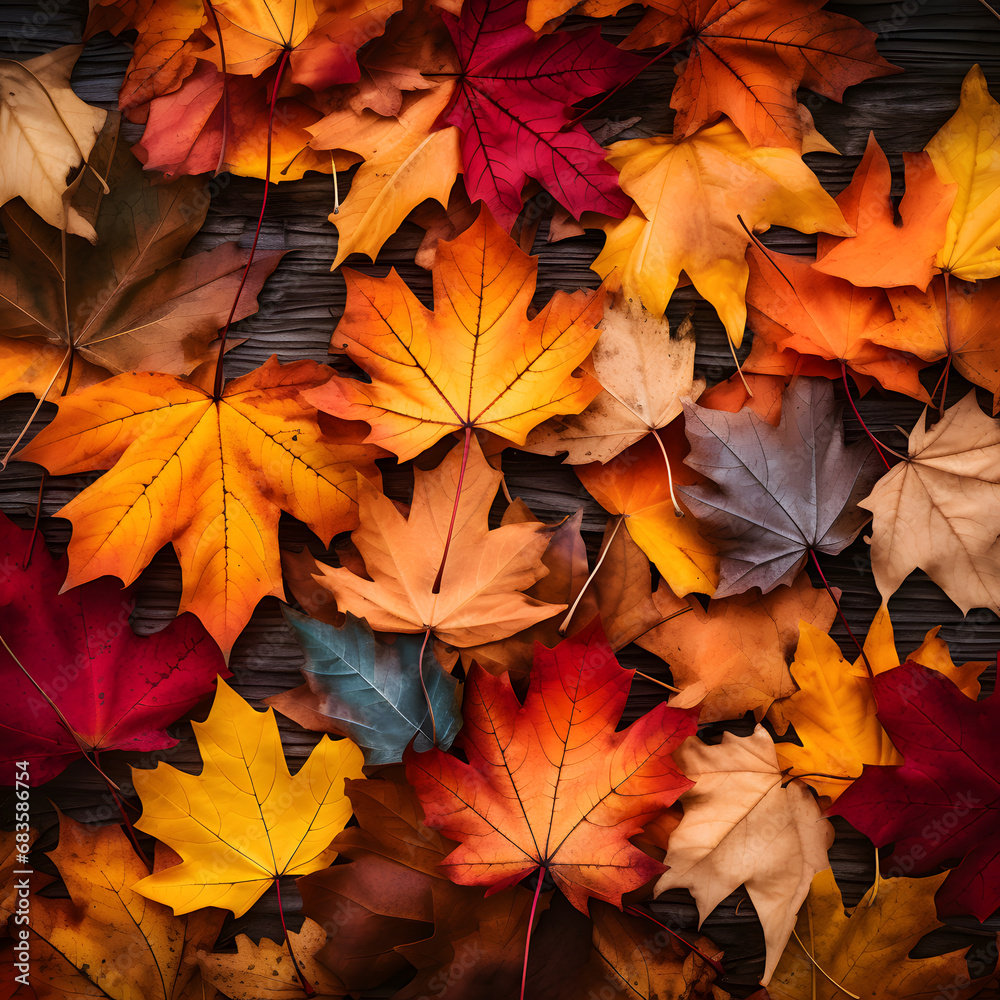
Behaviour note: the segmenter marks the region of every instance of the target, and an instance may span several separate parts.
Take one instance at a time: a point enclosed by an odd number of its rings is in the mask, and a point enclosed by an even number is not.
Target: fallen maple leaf
[[[984,76],[978,65],[973,65],[963,82],[959,109],[925,146],[941,181],[957,185],[958,190],[948,221],[945,241],[937,256],[936,266],[959,278],[970,280],[1000,275],[1000,228],[996,220],[1000,217],[1000,168],[997,153],[1000,149],[1000,131],[997,124],[998,104],[989,94]]]
[[[540,560],[554,529],[537,523],[510,524],[491,531],[486,519],[503,476],[487,463],[477,442],[473,441],[466,463],[463,448],[457,444],[433,472],[414,471],[413,504],[406,518],[370,482],[359,476],[358,489],[360,527],[351,535],[368,573],[367,579],[344,567],[336,568],[320,563],[309,552],[284,554],[287,562],[297,568],[290,575],[292,593],[307,612],[314,613],[334,596],[339,609],[365,619],[374,630],[416,633],[432,630],[440,639],[461,647],[503,638],[565,609],[565,605],[548,604],[520,593],[548,572]],[[450,537],[449,556],[439,587],[435,586],[448,541],[451,518],[458,529]]]
[[[919,940],[943,926],[936,918],[932,895],[946,876],[942,875],[919,879],[895,878],[874,885],[848,913],[831,869],[816,873],[807,899],[798,916],[798,942],[790,940],[768,989],[773,1000],[842,1000],[848,990],[860,995],[905,1000],[922,1000],[945,989],[956,1000],[972,997],[982,988],[986,978],[969,979],[968,948],[925,957],[910,958]]]
[[[181,259],[180,255],[204,222],[210,198],[204,181],[186,178],[171,184],[154,184],[124,145],[120,143],[108,176],[111,192],[102,199],[96,221],[97,247],[75,237],[64,238],[18,202],[0,211],[12,253],[0,270],[0,322],[8,339],[0,343],[3,371],[0,377],[0,396],[25,391],[56,401],[68,384],[71,390],[90,386],[110,374],[148,370],[181,375],[218,356],[217,334],[226,322],[243,277],[248,255],[233,242]],[[257,254],[232,319],[242,319],[256,310],[259,291],[284,254],[280,251]]]
[[[682,463],[683,451],[678,447],[679,429],[675,432],[667,429],[661,441],[659,434],[651,435],[605,464],[577,466],[575,470],[582,484],[604,509],[623,518],[624,525],[630,536],[655,565],[674,592],[682,596],[694,592],[712,594],[718,582],[718,558],[716,546],[701,530],[696,520],[688,516],[678,516],[670,485],[694,480],[694,476]],[[672,472],[668,476],[667,462]]]
[[[798,639],[800,620],[828,630],[837,612],[825,590],[812,588],[806,575],[801,573],[790,586],[777,588],[765,596],[755,589],[729,598],[713,599],[704,607],[694,598],[680,599],[661,583],[653,598],[664,622],[636,639],[637,644],[664,660],[671,667],[671,682],[682,690],[667,702],[677,708],[698,708],[701,723],[740,718],[751,710],[759,722],[774,700],[791,695],[795,689],[787,667]]]
[[[620,170],[621,189],[635,200],[637,206],[623,221],[599,221],[607,236],[606,245],[591,267],[604,278],[617,268],[624,293],[639,299],[651,313],[662,314],[684,271],[698,292],[713,305],[734,345],[740,346],[746,321],[744,298],[748,272],[743,256],[752,239],[746,230],[761,232],[773,225],[788,226],[807,233],[820,231],[850,237],[855,231],[845,222],[839,208],[798,154],[788,149],[752,148],[731,122],[721,122],[684,139],[662,137],[621,141],[608,148],[608,162]]]
[[[2,759],[11,775],[16,761],[29,760],[32,782],[41,783],[52,779],[81,755],[113,750],[148,751],[174,747],[178,741],[165,730],[212,690],[216,675],[230,676],[221,654],[196,618],[184,616],[153,635],[137,636],[128,625],[134,602],[132,594],[105,577],[59,595],[66,572],[66,558],[53,559],[39,542],[26,569],[14,563],[0,580],[0,633],[7,648],[0,650],[0,727],[6,732]],[[0,513],[0,539],[13,560],[28,551],[33,532],[19,529]],[[17,666],[9,649],[31,677]]]
[[[880,847],[895,841],[895,851],[887,863],[891,874],[923,873],[960,859],[937,894],[938,912],[944,915],[971,913],[983,922],[1000,906],[1000,831],[996,805],[1000,797],[1000,782],[997,777],[996,744],[991,736],[999,722],[1000,697],[994,695],[979,703],[970,698],[942,673],[909,661],[872,679],[878,718],[904,759],[901,765],[888,767],[867,764],[861,776],[843,793],[829,812],[842,816]]]
[[[498,227],[484,206],[476,222],[453,241],[440,243],[434,275],[435,311],[425,309],[394,270],[381,280],[345,270],[349,300],[332,339],[333,348],[344,351],[372,378],[371,384],[348,378],[335,378],[305,396],[314,405],[343,418],[366,420],[373,427],[368,440],[394,452],[402,460],[412,459],[450,432],[482,428],[520,446],[530,430],[550,415],[581,411],[601,389],[593,378],[573,374],[598,340],[604,292],[558,292],[531,321],[525,315],[534,293],[537,259],[528,256]]]
[[[176,915],[207,906],[227,908],[240,918],[279,877],[307,874],[327,866],[337,855],[330,842],[348,821],[353,810],[344,792],[344,779],[362,777],[362,752],[350,740],[331,741],[325,734],[293,778],[287,768],[273,711],[256,712],[220,678],[213,706],[206,722],[192,724],[204,765],[200,775],[191,775],[162,762],[153,770],[132,769],[132,779],[144,811],[135,826],[176,850],[182,862],[141,879],[132,886],[134,891],[173,908]]]
[[[846,87],[877,76],[903,72],[878,55],[874,45],[876,35],[848,16],[820,10],[826,0],[787,0],[779,6],[764,0],[650,0],[651,9],[624,42],[628,48],[646,48],[663,43],[673,50],[690,40],[690,54],[678,67],[678,79],[669,102],[677,111],[674,127],[676,134],[686,136],[724,114],[731,118],[753,146],[777,146],[800,152],[802,136],[796,98],[800,86],[840,102]]]
[[[69,893],[69,900],[31,896],[30,945],[30,981],[39,997],[108,997],[114,1000],[200,1000],[206,993],[194,957],[199,948],[211,947],[221,927],[223,914],[206,910],[182,920],[167,907],[151,901],[136,890],[136,881],[149,874],[120,827],[87,827],[59,813],[59,846],[49,853]],[[163,863],[163,850],[158,848],[158,865]]]
[[[676,770],[668,754],[695,729],[694,715],[660,705],[622,732],[613,732],[625,703],[633,672],[620,668],[597,622],[549,650],[537,645],[526,702],[519,704],[506,676],[495,678],[474,666],[469,673],[463,707],[464,725],[456,741],[469,763],[436,749],[420,754],[406,753],[407,778],[415,788],[425,812],[425,823],[461,843],[440,865],[452,880],[464,885],[485,885],[496,893],[542,868],[580,912],[587,912],[587,900],[597,897],[620,907],[622,894],[642,885],[664,868],[628,841],[672,803],[688,783]]]
[[[376,636],[365,623],[348,614],[345,624],[338,629],[284,607],[283,613],[305,655],[305,685],[263,700],[267,704],[307,728],[350,737],[362,750],[368,766],[401,762],[403,751],[412,740],[418,753],[433,745],[449,748],[461,724],[460,704],[461,694],[457,680],[444,670],[434,655],[433,645],[403,634],[390,641]]]
[[[857,230],[858,236],[844,239],[819,235],[814,270],[844,279],[858,286],[917,286],[924,291],[937,270],[934,266],[936,256],[944,241],[946,223],[957,191],[957,185],[942,183],[927,153],[903,153],[905,176],[905,192],[898,206],[900,224],[896,223],[891,191],[892,177],[888,160],[871,132],[863,158],[855,171],[852,182],[835,198],[847,222]]]
[[[697,399],[704,387],[704,379],[694,377],[695,340],[691,324],[686,319],[672,338],[667,319],[651,315],[640,303],[619,293],[606,302],[600,337],[585,368],[602,384],[602,392],[579,414],[551,418],[529,433],[523,449],[546,456],[566,452],[565,463],[577,465],[598,462],[604,463],[657,429],[663,428],[683,412],[681,397]]]
[[[831,384],[824,379],[798,378],[784,392],[780,425],[776,428],[747,409],[731,415],[692,404],[685,406],[685,429],[692,447],[685,463],[711,479],[707,485],[680,486],[678,491],[720,547],[720,581],[714,597],[728,597],[758,586],[764,594],[796,578],[811,551],[837,554],[853,541],[869,517],[857,505],[875,480],[880,461],[867,441],[845,446],[843,429]]]
[[[464,0],[460,17],[443,15],[459,56],[460,72],[450,107],[439,117],[439,126],[454,125],[463,133],[462,150],[466,188],[472,200],[482,199],[502,227],[509,230],[521,209],[522,189],[527,178],[537,178],[560,204],[577,217],[585,211],[596,211],[619,218],[629,210],[629,199],[619,191],[615,169],[603,160],[603,151],[581,124],[571,122],[572,104],[629,80],[646,62],[603,41],[597,28],[572,33],[558,32],[539,36],[524,24],[527,0],[491,4],[486,0]]]
[[[70,74],[84,46],[70,45],[23,62],[0,58],[0,107],[2,114],[0,125],[0,206],[19,196],[50,225],[95,242],[97,237],[92,226],[65,198],[71,173],[85,163],[105,122],[107,111],[87,104],[76,96],[70,87]]]
[[[749,325],[754,333],[753,347],[744,364],[749,371],[784,372],[836,378],[850,370],[863,392],[869,378],[878,381],[882,386],[926,402],[929,398],[918,376],[924,363],[887,344],[900,342],[898,324],[885,289],[856,286],[841,278],[818,272],[806,259],[751,247],[747,254],[749,273],[746,296]],[[783,358],[793,359],[794,369],[781,364]]]
[[[376,450],[356,443],[361,432],[345,422],[326,433],[317,411],[302,400],[301,390],[323,383],[330,370],[307,360],[281,366],[273,357],[260,368],[228,383],[218,401],[197,381],[156,374],[123,374],[62,399],[57,416],[17,457],[44,464],[54,475],[102,468],[112,470],[59,510],[74,523],[66,588],[110,573],[131,584],[163,544],[174,543],[185,579],[179,610],[195,612],[226,652],[230,649],[260,599],[268,594],[283,597],[276,535],[281,509],[302,519],[325,540],[356,523],[355,468],[377,479]],[[195,373],[211,380],[215,368],[210,363]]]
[[[764,931],[767,957],[761,983],[766,986],[794,926],[796,912],[807,894],[814,873],[828,866],[827,850],[833,842],[833,826],[821,817],[820,808],[805,785],[795,780],[785,785],[772,740],[760,724],[749,737],[737,737],[726,731],[719,745],[709,746],[692,737],[675,752],[682,771],[696,783],[680,797],[685,811],[678,828],[671,833],[665,860],[669,868],[656,884],[657,895],[676,887],[689,887],[697,903],[701,922],[728,895],[744,883]]]
[[[325,941],[326,930],[307,917],[299,932],[288,931],[288,946],[263,937],[257,945],[245,934],[236,934],[236,954],[197,951],[197,962],[203,980],[231,1000],[298,1000],[303,992],[301,975],[319,997],[345,997],[346,991],[344,987],[313,955]],[[290,951],[297,956],[295,966],[290,960]]]
[[[873,574],[882,598],[887,601],[913,569],[922,568],[966,614],[973,607],[988,607],[1000,612],[1000,553],[997,541],[1000,525],[995,506],[1000,493],[1000,478],[995,467],[1000,449],[1000,421],[986,416],[979,408],[974,390],[949,409],[933,427],[927,429],[925,409],[909,436],[908,458],[886,473],[859,504],[873,513],[871,543]]]

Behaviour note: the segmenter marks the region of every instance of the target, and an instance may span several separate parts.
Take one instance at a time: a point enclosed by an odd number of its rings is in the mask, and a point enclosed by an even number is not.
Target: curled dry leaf
[[[608,461],[655,430],[663,428],[683,412],[681,398],[697,399],[705,385],[704,379],[694,377],[695,338],[690,320],[684,320],[673,337],[667,319],[649,313],[639,302],[620,293],[607,299],[600,336],[585,367],[601,382],[602,392],[579,414],[552,418],[530,432],[523,449],[546,456],[566,452],[565,463],[576,465]]]
[[[154,770],[133,769],[132,778],[144,811],[135,826],[176,850],[182,862],[143,878],[131,887],[139,894],[172,907],[177,915],[207,906],[224,907],[241,917],[278,877],[301,875],[326,867],[337,855],[330,842],[351,817],[352,809],[343,789],[345,778],[361,778],[363,759],[360,750],[349,740],[334,742],[324,735],[293,778],[288,771],[273,710],[256,712],[220,678],[213,708],[205,723],[192,723],[204,766],[200,775],[188,774],[160,761]]]
[[[948,410],[933,427],[927,428],[925,410],[909,435],[908,458],[894,467],[875,484],[869,496],[858,503],[873,514],[871,543],[872,569],[883,600],[887,600],[914,569],[923,569],[966,614],[973,607],[987,607],[1000,613],[1000,507],[1000,474],[996,465],[1000,450],[1000,421],[982,413],[973,390]]]
[[[229,650],[262,596],[284,596],[276,541],[280,510],[291,512],[326,540],[356,524],[356,468],[378,478],[373,460],[380,452],[358,442],[364,429],[342,422],[327,432],[316,410],[302,400],[301,390],[323,383],[330,370],[307,360],[281,366],[274,356],[259,369],[229,382],[218,400],[197,381],[156,374],[123,374],[61,400],[58,415],[17,457],[40,463],[55,475],[103,468],[112,470],[60,509],[60,515],[74,522],[66,586],[74,586],[109,573],[131,584],[161,547],[171,541],[175,546],[185,580],[179,610],[196,613],[225,651]],[[211,379],[213,365],[195,373]]]
[[[523,444],[528,431],[551,415],[581,411],[601,389],[594,378],[574,374],[598,339],[604,292],[558,292],[532,320],[525,317],[535,290],[537,259],[528,256],[498,227],[484,206],[476,222],[453,241],[439,243],[434,271],[434,311],[423,306],[394,270],[385,278],[372,278],[347,270],[348,301],[331,343],[333,349],[342,350],[371,377],[371,383],[336,377],[305,397],[316,406],[342,418],[367,421],[373,428],[368,440],[394,452],[402,460],[412,459],[451,432],[482,428],[516,444]]]
[[[440,639],[457,646],[468,646],[509,636],[565,609],[565,605],[548,604],[521,593],[548,572],[540,559],[555,528],[536,523],[509,524],[490,531],[487,516],[503,476],[487,463],[477,441],[473,439],[463,473],[463,446],[455,445],[435,471],[414,471],[413,503],[406,517],[363,476],[357,480],[361,526],[351,535],[368,571],[367,579],[344,567],[336,568],[320,563],[309,552],[285,553],[292,593],[307,612],[328,615],[331,594],[340,610],[365,619],[374,630],[416,633],[432,630]],[[460,480],[461,488],[447,560],[438,589],[435,584],[445,550]]]
[[[685,426],[692,450],[684,462],[711,479],[708,484],[679,487],[686,502],[720,547],[720,581],[715,597],[726,597],[759,587],[764,594],[795,579],[811,551],[839,554],[857,535],[869,517],[857,505],[876,478],[879,461],[868,442],[844,445],[842,424],[831,384],[823,379],[798,378],[785,390],[780,423],[776,428],[747,408],[733,415],[692,404],[686,406]]]
[[[842,236],[854,235],[836,204],[798,154],[789,149],[752,148],[732,123],[724,121],[679,140],[661,137],[620,141],[608,149],[608,162],[620,170],[620,185],[637,205],[624,220],[599,222],[607,235],[605,246],[591,268],[606,279],[616,270],[624,293],[640,300],[651,313],[662,314],[684,271],[698,292],[714,306],[734,346],[741,344],[746,322],[745,293],[748,271],[743,256],[752,239],[740,221],[751,231],[761,232],[773,225],[787,226],[809,233],[821,231]]]
[[[70,74],[84,46],[70,45],[22,62],[0,58],[0,150],[0,206],[19,196],[48,224],[94,242],[98,239],[92,226],[66,199],[70,174],[86,162],[105,123],[107,111],[87,104],[76,96],[70,87]]]
[[[669,868],[656,884],[657,895],[677,886],[691,889],[702,921],[724,898],[744,883],[764,930],[767,957],[761,983],[766,986],[794,926],[796,912],[808,893],[813,874],[829,866],[827,851],[833,840],[833,826],[824,818],[808,788],[796,780],[783,787],[784,776],[778,764],[773,741],[760,724],[751,736],[741,738],[725,732],[721,744],[709,746],[694,738],[687,739],[675,756],[684,773],[696,783],[680,797],[685,816],[671,834],[665,860]]]
[[[407,778],[417,791],[429,825],[461,843],[440,865],[452,880],[464,885],[488,886],[495,892],[513,885],[542,868],[576,908],[586,914],[588,899],[598,898],[620,907],[622,894],[643,885],[664,868],[628,841],[672,804],[689,783],[674,767],[669,755],[695,728],[694,715],[661,704],[621,732],[614,732],[627,698],[633,672],[621,669],[596,621],[552,650],[537,645],[526,701],[520,705],[506,675],[496,678],[475,667],[470,670],[463,706],[464,723],[455,745],[462,750],[468,763],[434,748],[425,754],[406,753]]]

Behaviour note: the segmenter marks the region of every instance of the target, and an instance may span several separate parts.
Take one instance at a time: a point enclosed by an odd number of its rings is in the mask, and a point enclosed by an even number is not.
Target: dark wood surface
[[[921,149],[956,108],[962,79],[973,62],[980,63],[995,94],[1000,95],[1000,20],[974,0],[905,0],[896,4],[845,0],[828,8],[853,16],[879,33],[879,51],[906,72],[850,88],[842,105],[803,93],[819,128],[844,155],[812,154],[807,160],[831,194],[840,191],[849,180],[873,129],[894,167],[896,194],[902,189],[901,151]],[[235,328],[248,341],[228,355],[227,375],[247,373],[275,352],[283,362],[307,357],[325,361],[329,338],[345,303],[344,280],[328,269],[336,251],[336,229],[326,220],[334,202],[330,178],[311,176],[272,188],[260,246],[290,250],[260,296],[261,310]],[[889,603],[900,649],[916,648],[930,626],[940,624],[956,661],[995,658],[1000,647],[1000,619],[981,609],[965,617],[923,574],[914,573]],[[236,689],[252,702],[300,683],[300,656],[272,598],[263,601],[231,656]],[[510,492],[525,499],[540,518],[554,518],[582,508],[588,547],[596,553],[607,516],[581,487],[572,471],[552,461],[509,449],[502,461]],[[24,58],[80,39],[86,0],[55,0],[56,15],[39,17],[39,5],[0,3],[0,55]],[[746,893],[740,889],[707,920],[703,931],[725,948],[729,987],[742,996],[762,969],[763,940]],[[117,814],[93,772],[80,763],[33,795],[33,821],[44,829],[40,850],[55,844],[53,804],[82,822],[113,822]],[[262,193],[262,182],[224,175],[217,179],[209,216],[190,253],[236,238],[248,246]],[[603,243],[600,232],[548,245],[544,221],[533,249],[540,259],[536,305],[542,305],[557,288],[596,287],[599,278],[588,268]],[[663,61],[602,107],[600,114],[614,121],[640,116],[621,138],[669,133],[671,114],[668,104],[673,67]],[[86,101],[111,109],[130,53],[126,45],[103,34],[88,44],[73,76],[74,88]],[[823,560],[831,583],[843,591],[842,607],[854,630],[864,632],[879,604],[861,537],[839,557]],[[697,366],[711,383],[728,376],[734,368],[715,312],[686,287],[676,293],[667,312],[673,322],[692,312],[698,336]],[[180,590],[179,570],[172,552],[163,550],[139,580],[135,629],[155,631],[174,615]],[[836,819],[837,839],[829,855],[847,903],[855,903],[872,880],[875,853],[867,840]],[[408,223],[387,243],[376,264],[357,257],[350,266],[381,276],[393,265],[424,300],[430,302],[430,275],[412,262],[423,232]],[[911,427],[922,407],[903,396],[871,393],[858,406],[874,432],[896,450],[906,446],[896,426]],[[26,526],[34,516],[39,490],[39,467],[14,462],[0,476],[0,508]],[[50,477],[42,498],[42,529],[52,550],[61,551],[68,541],[69,523],[52,515],[95,476]],[[982,954],[1000,927],[997,917],[983,928],[969,917],[919,945],[927,953],[972,942]],[[275,894],[271,891],[244,919],[227,921],[219,947],[228,947],[237,932],[280,937]],[[35,401],[21,395],[0,403],[0,447],[6,449]],[[680,926],[694,928],[698,917],[686,891],[674,891],[657,906]],[[173,727],[182,743],[161,756],[185,770],[201,766],[187,722]],[[279,716],[286,753],[293,761],[307,755],[316,737]],[[624,721],[635,718],[661,700],[659,687],[637,678]],[[809,252],[815,239],[777,228],[764,237],[769,246],[788,252]],[[651,655],[629,646],[621,662],[668,680],[669,671]],[[113,776],[129,790],[129,765],[154,766],[149,758],[112,754],[107,762]],[[608,38],[622,38],[641,13],[636,6],[603,25]],[[387,492],[407,500],[408,475],[385,462]],[[281,528],[283,544],[317,543],[302,526],[285,517]],[[948,399],[959,399],[969,387],[953,375]],[[832,632],[846,652],[851,648],[846,632],[838,622]],[[725,727],[742,735],[752,731],[750,718]],[[295,925],[298,901],[290,891],[285,902]],[[856,420],[847,416],[849,440],[862,434]],[[984,690],[993,690],[995,669],[984,674]],[[711,726],[702,735],[718,737],[721,726]],[[926,375],[931,386],[939,373],[933,367]],[[43,422],[56,411],[46,405]],[[980,995],[1000,998],[995,988]]]

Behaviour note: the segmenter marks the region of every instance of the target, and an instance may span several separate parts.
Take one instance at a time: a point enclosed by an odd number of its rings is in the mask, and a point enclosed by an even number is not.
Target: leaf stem
[[[949,272],[943,272],[945,292],[945,325],[948,353],[943,373],[940,380],[941,386],[941,394],[938,408],[939,416],[943,416],[945,408],[949,377],[953,354],[951,335],[950,308],[950,293]]]
[[[843,359],[840,361],[842,377],[848,401],[855,415],[864,431],[875,448],[877,453],[888,471],[892,468],[886,457],[883,452],[883,447],[870,431],[867,425],[861,416],[855,404],[851,393],[847,375],[846,363]]]
[[[817,970],[831,983],[838,989],[854,1000],[860,1000],[859,996],[851,992],[831,977],[820,965],[798,936],[796,931],[793,928],[792,935],[812,964],[815,970]],[[812,919],[811,911],[807,911],[811,931]]]
[[[40,479],[36,512],[29,540],[26,549],[22,565],[22,570],[26,571],[30,566],[35,542],[38,536],[44,489],[47,479],[48,474],[47,470],[43,468]]]
[[[465,437],[461,465],[451,517],[441,560],[432,589],[432,594],[439,594],[441,589],[443,574],[448,556],[456,522],[462,487],[467,467],[472,435],[472,424],[465,426]]]
[[[59,375],[72,355],[73,351],[72,346],[68,346],[65,354],[45,389],[39,396],[36,404],[24,426],[14,441],[0,460],[0,472],[5,469],[12,455],[31,426]]]
[[[635,675],[639,676],[646,680],[658,685],[674,693],[680,693],[682,690],[655,678],[638,670],[634,670]]]
[[[725,970],[719,961],[706,955],[695,945],[647,912],[629,904],[623,911],[634,916],[642,917],[654,923],[699,956],[714,969],[719,976],[725,976]]]
[[[228,108],[228,89],[226,82],[228,74],[226,57],[223,37],[217,13],[211,0],[205,0],[217,34],[222,66],[223,80],[223,88],[221,101],[223,124],[219,157],[215,171],[215,176],[221,172],[225,157],[228,140],[229,117]]]
[[[669,494],[673,505],[676,517],[681,518],[685,516],[684,512],[680,507],[679,503],[675,494],[670,463],[665,447],[656,429],[651,429],[652,436],[656,441],[660,449],[666,468]]]
[[[280,887],[280,875],[274,875],[274,882],[277,894],[279,915],[284,937],[284,942],[300,985],[304,993],[308,997],[316,996],[316,992],[304,976],[296,957],[289,937],[284,915]]]
[[[520,1000],[524,1000],[525,995],[528,966],[530,943],[538,903],[544,879],[541,867],[538,871],[536,887],[529,916],[529,922],[527,932],[520,995]]]
[[[558,629],[559,634],[564,636],[579,605],[587,589],[599,571],[615,537],[624,522],[625,514],[618,516],[614,527],[602,549],[593,569],[581,588]]]
[[[875,677],[863,646],[855,635],[842,611],[841,604],[827,580],[819,563],[814,549],[810,548],[809,553],[822,582],[835,606],[838,614],[847,631],[857,648],[864,663],[870,679]]]
[[[421,686],[430,718],[432,730],[432,745],[436,746],[437,742],[435,717],[433,707],[426,686],[423,670],[423,665],[425,652],[433,630],[429,626],[425,632],[423,642],[420,651],[418,663],[418,672]]]
[[[291,48],[285,47],[276,75],[269,108],[264,189],[261,207],[247,262],[228,317],[220,335],[219,349],[214,380],[213,395],[215,400],[221,399],[223,386],[223,362],[227,337],[253,262],[267,205],[271,173],[273,126],[278,93],[291,52]]]
[[[122,818],[125,830],[139,857],[149,872],[154,867],[139,842],[132,823],[125,810],[123,801],[116,790],[118,786],[114,784],[100,768],[99,752],[95,747],[93,751],[93,764],[104,777],[109,786],[109,790]]]

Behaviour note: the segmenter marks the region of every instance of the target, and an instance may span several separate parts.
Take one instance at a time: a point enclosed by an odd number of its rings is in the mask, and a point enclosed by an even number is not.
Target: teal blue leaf
[[[418,666],[424,635],[397,635],[392,642],[374,633],[365,621],[347,613],[345,626],[337,629],[284,606],[282,611],[307,659],[302,671],[312,696],[308,708],[330,720],[325,729],[349,737],[362,748],[367,766],[400,762],[405,747],[415,738],[414,749],[421,753],[435,745],[433,736],[436,727],[436,746],[449,749],[462,724],[459,683],[439,665],[433,651],[433,641],[427,644],[423,658],[423,677],[427,698],[422,690]],[[285,712],[281,699],[274,706]]]

